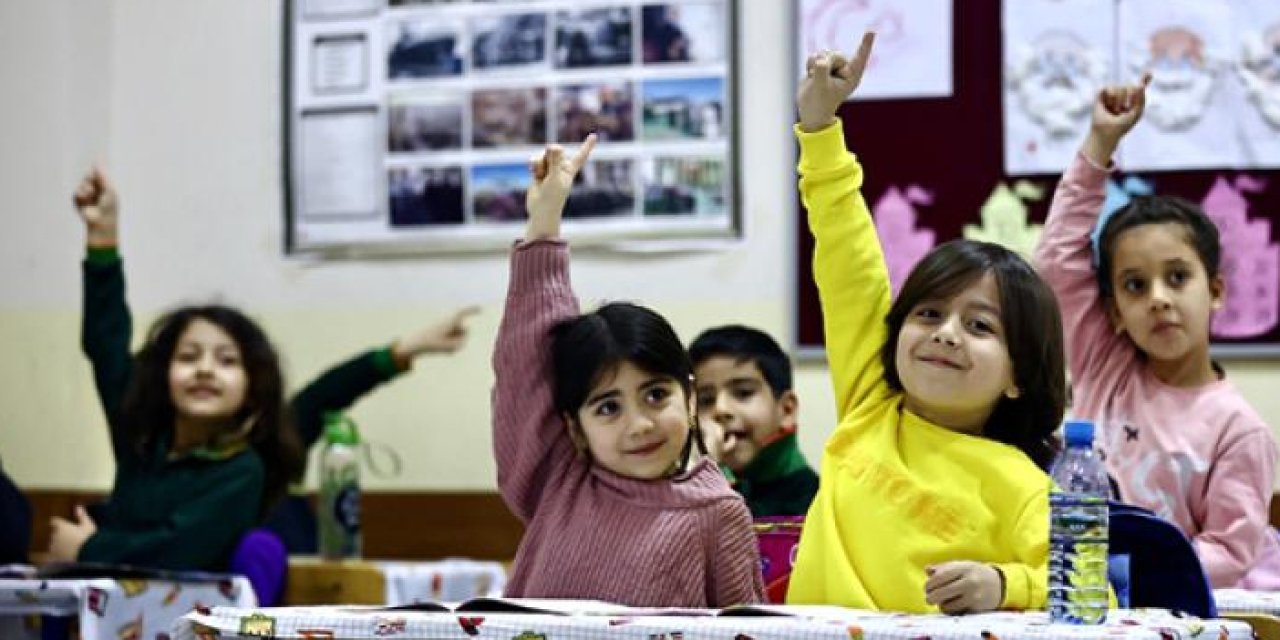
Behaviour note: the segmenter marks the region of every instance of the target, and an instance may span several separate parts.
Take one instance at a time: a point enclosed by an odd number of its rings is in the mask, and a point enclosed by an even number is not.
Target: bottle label
[[[1108,547],[1109,515],[1106,501],[1096,496],[1056,492],[1050,494],[1049,607],[1051,621],[1076,624],[1098,624],[1104,621],[1109,604],[1108,579]]]

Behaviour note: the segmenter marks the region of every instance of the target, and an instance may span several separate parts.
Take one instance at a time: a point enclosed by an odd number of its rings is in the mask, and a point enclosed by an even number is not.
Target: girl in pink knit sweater
[[[1267,523],[1278,450],[1271,430],[1212,361],[1209,350],[1211,317],[1227,295],[1219,268],[1221,250],[1216,226],[1197,205],[1179,198],[1160,196],[1138,197],[1103,222],[1096,248],[1089,239],[1098,219],[1113,151],[1142,115],[1147,77],[1140,84],[1105,88],[1095,103],[1090,134],[1059,183],[1036,257],[1037,266],[1058,296],[1062,311],[1074,392],[1074,414],[1100,423],[1108,469],[1118,482],[1122,500],[1143,506],[1178,524],[1192,540],[1211,584],[1216,588],[1239,586],[1257,589],[1280,589],[1280,544]]]
[[[527,193],[528,224],[525,238],[513,247],[508,295],[494,353],[493,438],[500,490],[509,508],[526,526],[507,589],[509,597],[598,599],[636,606],[709,608],[762,601],[763,585],[748,508],[709,459],[691,455],[694,446],[705,452],[697,428],[690,361],[673,329],[659,314],[633,304],[613,303],[581,315],[569,280],[567,244],[559,237],[560,218],[574,180],[596,142],[592,134],[571,160],[555,145],[532,163],[533,179]]]

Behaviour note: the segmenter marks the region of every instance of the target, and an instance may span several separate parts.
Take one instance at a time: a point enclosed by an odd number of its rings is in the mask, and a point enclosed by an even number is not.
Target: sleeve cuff
[[[397,365],[390,346],[388,346],[372,351],[371,357],[374,369],[386,379],[392,378],[408,370],[408,366],[402,369]]]
[[[88,264],[102,265],[113,264],[121,260],[118,248],[114,247],[97,248],[93,247],[88,247],[85,260]]]
[[[1046,576],[1042,576],[1040,580],[1033,579],[1030,568],[1023,564],[1017,563],[992,564],[1002,575],[1004,580],[1004,597],[1000,606],[1001,610],[1023,610],[1043,608],[1046,602],[1047,594]]]
[[[797,123],[793,128],[800,147],[800,153],[799,170],[803,173],[810,169],[819,167],[828,163],[822,161],[848,154],[844,136],[842,121],[837,120],[825,128],[815,132],[804,132]]]

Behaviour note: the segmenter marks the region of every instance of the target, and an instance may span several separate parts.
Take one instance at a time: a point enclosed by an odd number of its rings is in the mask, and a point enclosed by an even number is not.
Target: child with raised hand
[[[562,211],[574,179],[596,144],[592,134],[571,159],[554,144],[532,163],[533,179],[526,196],[527,234],[512,250],[509,288],[494,353],[493,436],[499,487],[506,504],[526,526],[507,589],[507,596],[596,599],[636,606],[712,608],[763,600],[762,578],[749,512],[710,459],[691,456],[694,445],[700,450],[689,359],[677,335],[664,318],[647,308],[625,303],[608,304],[582,315],[570,284],[567,245],[559,236]]]
[[[54,518],[49,552],[52,560],[130,564],[181,570],[224,570],[238,540],[283,493],[287,482],[301,466],[301,455],[293,428],[288,425],[278,356],[264,333],[254,322],[236,310],[218,305],[182,307],[157,319],[136,357],[129,350],[133,323],[125,299],[124,277],[118,252],[118,208],[115,193],[101,172],[95,170],[79,185],[73,200],[86,226],[88,253],[83,269],[85,283],[82,346],[90,360],[99,397],[105,411],[117,466],[112,493],[96,522],[79,506],[74,521]]]
[[[862,168],[846,149],[836,110],[859,83],[875,37],[868,32],[852,59],[825,53],[810,58],[798,92],[801,191],[815,240],[814,273],[823,309],[827,353],[837,404],[838,426],[824,447],[818,493],[808,514],[788,592],[788,603],[836,604],[866,609],[952,613],[1042,608],[1046,602],[1049,478],[1043,470],[1054,454],[1052,435],[1064,414],[1065,382],[1060,318],[1053,294],[1023,259],[999,245],[957,239],[935,248],[914,268],[894,301],[881,247],[861,190]]]
[[[1280,588],[1280,547],[1268,523],[1277,452],[1273,433],[1209,357],[1209,321],[1226,294],[1219,270],[1220,249],[1217,228],[1198,206],[1176,197],[1138,196],[1103,222],[1096,247],[1089,238],[1097,223],[1114,150],[1142,115],[1149,75],[1135,85],[1105,87],[1094,104],[1090,134],[1058,184],[1036,257],[1037,266],[1058,295],[1068,328],[1068,360],[1073,383],[1073,413],[1101,424],[1108,471],[1117,479],[1122,500],[1147,508],[1179,525],[1193,542],[1213,587]]]

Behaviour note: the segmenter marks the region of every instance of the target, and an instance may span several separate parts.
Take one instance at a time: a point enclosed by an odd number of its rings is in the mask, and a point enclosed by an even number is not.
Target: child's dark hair
[[[881,354],[886,382],[895,390],[904,390],[896,366],[896,353],[900,330],[911,312],[919,303],[952,298],[989,273],[993,275],[1000,296],[1001,322],[1019,396],[1013,399],[1001,396],[983,428],[983,436],[1020,448],[1039,466],[1047,469],[1059,449],[1053,435],[1063,418],[1066,398],[1065,362],[1061,316],[1055,295],[1024,259],[1002,246],[985,242],[954,240],[939,246],[926,255],[911,272],[887,315],[888,337]]]
[[[741,362],[750,361],[758,367],[776,398],[793,389],[793,377],[791,363],[787,355],[773,338],[759,330],[741,325],[727,325],[706,330],[693,341],[689,348],[689,355],[695,367],[713,357],[725,356]]]
[[[1215,278],[1219,274],[1221,249],[1218,228],[1199,206],[1183,198],[1172,196],[1136,196],[1127,204],[1113,213],[1106,221],[1099,236],[1098,249],[1098,269],[1096,274],[1103,297],[1110,298],[1114,296],[1111,279],[1114,266],[1113,256],[1115,243],[1122,232],[1140,225],[1170,223],[1179,224],[1185,229],[1188,243],[1194,248],[1202,263],[1209,279]]]
[[[571,428],[580,429],[575,416],[594,386],[618,365],[626,361],[652,375],[670,377],[679,383],[686,400],[691,397],[692,364],[676,332],[662,316],[644,307],[628,303],[618,302],[604,305],[594,312],[585,314],[563,321],[552,329],[552,354],[555,385],[554,400],[557,412],[575,417]],[[691,432],[684,446],[680,464],[686,466],[694,446],[704,455],[708,453],[695,414],[690,414]]]
[[[121,407],[122,421],[131,428],[130,441],[139,454],[146,457],[163,435],[174,426],[175,410],[169,389],[169,370],[180,336],[194,320],[203,319],[224,330],[237,344],[247,379],[244,405],[233,419],[238,426],[253,417],[253,427],[246,439],[261,457],[265,473],[265,484],[260,516],[268,512],[284,495],[289,481],[302,472],[304,455],[296,431],[290,420],[285,406],[283,377],[277,353],[265,334],[256,323],[237,310],[220,305],[182,307],[161,317],[150,327],[145,344],[135,357],[136,367]]]

